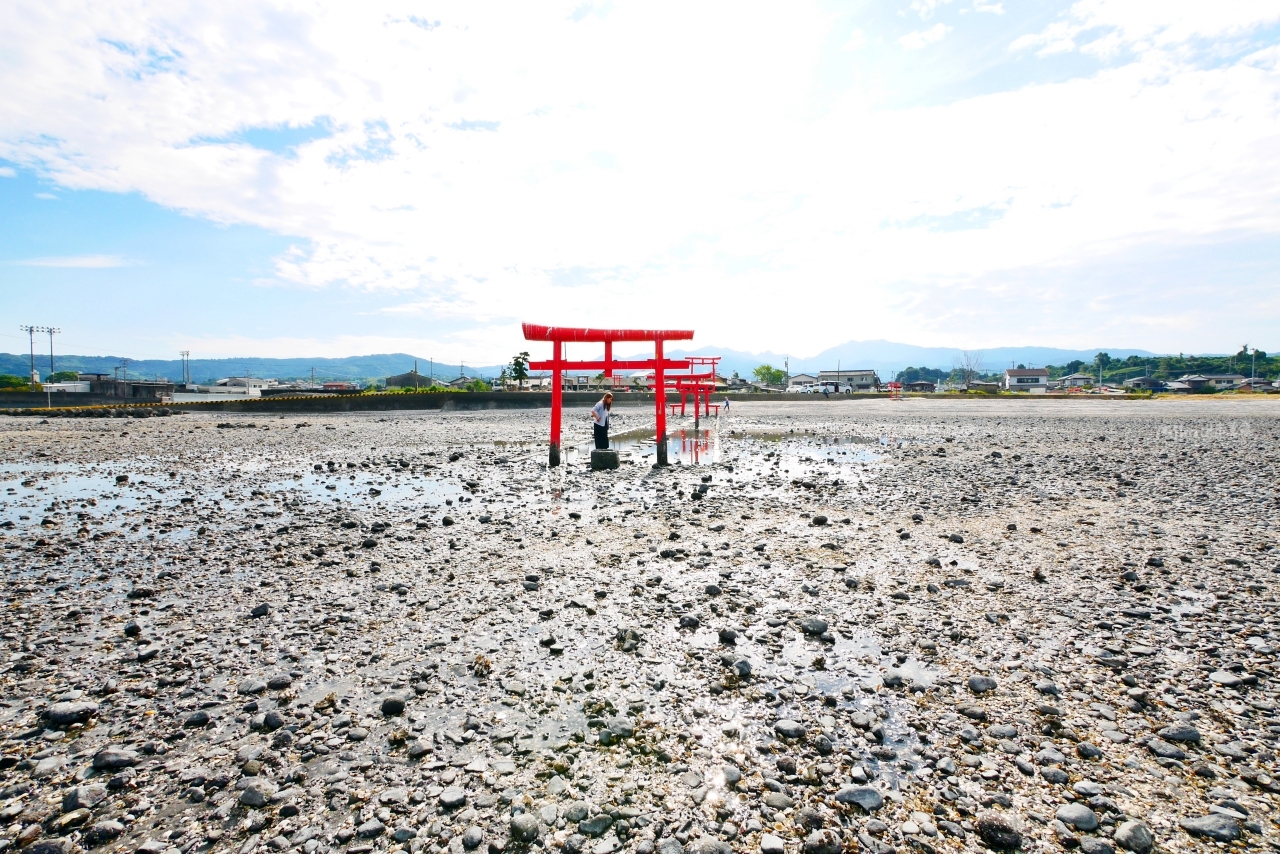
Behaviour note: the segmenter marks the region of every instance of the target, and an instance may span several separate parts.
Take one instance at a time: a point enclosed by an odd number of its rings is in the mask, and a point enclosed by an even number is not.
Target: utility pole
[[[182,359],[183,382],[184,386],[190,384],[189,365],[189,351],[179,351]]]
[[[131,360],[127,358],[121,358],[121,367],[123,374],[123,380],[127,383],[127,369],[129,364]]]
[[[1257,349],[1255,346],[1252,351],[1251,378],[1251,386],[1256,380],[1256,359]]]
[[[34,385],[38,383],[38,377],[34,365],[34,333],[39,328],[33,325],[19,325],[20,331],[27,331],[29,335],[30,355],[30,382],[34,390]]]
[[[54,353],[53,336],[61,332],[60,328],[51,327],[47,327],[43,330],[49,334],[50,340],[50,375],[56,373],[54,361]]]
[[[415,359],[414,366],[414,370],[415,392],[419,391],[418,390],[418,360]]]

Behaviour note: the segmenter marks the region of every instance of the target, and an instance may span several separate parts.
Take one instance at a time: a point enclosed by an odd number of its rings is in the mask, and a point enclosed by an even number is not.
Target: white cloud
[[[1013,50],[1038,47],[1043,55],[1079,49],[1090,53],[1111,56],[1123,49],[1144,50],[1181,46],[1198,39],[1211,40],[1235,37],[1254,29],[1280,21],[1280,5],[1271,0],[1234,0],[1228,3],[1205,3],[1198,0],[1080,0],[1072,5],[1061,21],[1054,22],[1038,33],[1026,35],[1014,40]]]
[[[475,358],[526,321],[667,326],[691,318],[702,343],[806,352],[859,335],[972,343],[965,335],[1021,336],[1026,321],[1002,314],[974,321],[948,303],[983,303],[1015,286],[1028,310],[1060,304],[1040,275],[1135,252],[1280,233],[1280,54],[1275,45],[1210,65],[1184,61],[1169,39],[1234,37],[1265,21],[1274,4],[1193,5],[1082,3],[1022,46],[1044,50],[1106,33],[1144,48],[1133,61],[1050,84],[1016,81],[1002,91],[898,109],[870,105],[877,74],[834,94],[822,87],[832,19],[821,4],[792,3],[786,15],[746,15],[732,5],[622,4],[573,20],[578,3],[510,4],[501,15],[461,2],[434,5],[427,27],[416,2],[217,5],[52,0],[36,5],[0,4],[0,157],[72,188],[141,193],[160,204],[222,223],[246,223],[300,238],[276,263],[277,279],[316,290],[335,287],[395,292],[402,301],[390,314],[472,321],[464,338],[439,342]],[[247,128],[309,127],[322,119],[333,132],[282,155],[226,139]],[[1072,309],[1055,316],[1043,335],[1087,336],[1108,314]],[[915,49],[949,35],[939,22],[900,41]],[[835,54],[851,64],[877,51]],[[1163,312],[1155,290],[1143,311]]]
[[[849,37],[842,46],[841,50],[848,51],[855,51],[860,49],[866,45],[866,37],[864,33],[861,29],[855,29],[850,33]]]
[[[941,6],[951,2],[951,0],[913,0],[909,7],[914,11],[918,13],[922,20],[928,20],[937,9]]]
[[[974,11],[991,13],[998,15],[1003,15],[1005,11],[1002,3],[998,2],[984,2],[984,0],[975,0],[973,7]]]
[[[36,258],[18,261],[18,265],[37,267],[90,269],[111,268],[129,266],[133,263],[117,255],[83,255],[81,256],[69,256]]]
[[[16,177],[16,172],[13,168],[9,167],[0,167],[0,177],[11,178]]]
[[[939,23],[927,29],[912,32],[905,35],[898,40],[903,47],[910,50],[921,49],[927,45],[941,40],[951,31],[951,27],[942,23]]]

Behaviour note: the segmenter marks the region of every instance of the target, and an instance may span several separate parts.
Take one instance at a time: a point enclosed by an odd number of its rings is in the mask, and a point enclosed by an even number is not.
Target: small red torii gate
[[[664,358],[664,341],[692,340],[694,332],[690,330],[601,329],[557,327],[523,323],[524,340],[553,342],[552,360],[530,362],[529,369],[552,371],[551,427],[549,465],[553,467],[560,464],[562,393],[562,375],[565,370],[601,371],[611,379],[615,370],[651,370],[655,372],[656,415],[657,419],[656,439],[657,465],[668,465],[667,450],[665,398],[665,373],[669,370],[681,370],[690,368],[689,360],[669,359]],[[563,345],[568,342],[604,343],[604,361],[566,361],[563,357]],[[613,360],[613,343],[618,342],[650,342],[654,343],[655,353],[653,359]]]
[[[697,357],[689,356],[688,360],[690,364],[690,373],[686,375],[679,375],[672,377],[673,389],[680,397],[680,412],[684,416],[687,397],[693,395],[695,425],[701,414],[709,416],[711,407],[710,399],[715,391],[715,383],[718,366],[721,357]],[[705,369],[705,372],[698,372],[699,368]],[[676,404],[671,403],[673,412]]]

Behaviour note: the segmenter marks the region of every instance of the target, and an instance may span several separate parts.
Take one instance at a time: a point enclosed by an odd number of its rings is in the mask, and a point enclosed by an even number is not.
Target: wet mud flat
[[[644,414],[618,413],[622,468],[591,474],[582,452],[547,470],[545,413],[432,413],[278,417],[188,415],[139,421],[0,419],[0,544],[5,600],[0,671],[0,850],[169,852],[582,851],[681,854],[1007,849],[1100,852],[1277,846],[1276,612],[1279,406],[1270,402],[854,402],[821,407],[737,403],[725,418],[672,421],[671,467],[654,470]],[[590,438],[586,412],[568,414],[576,442]]]

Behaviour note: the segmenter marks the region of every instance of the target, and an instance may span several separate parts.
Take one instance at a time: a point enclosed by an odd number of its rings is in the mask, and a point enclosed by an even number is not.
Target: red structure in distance
[[[673,389],[680,397],[680,406],[681,416],[685,415],[686,400],[691,395],[693,399],[695,423],[696,425],[701,415],[710,415],[711,404],[710,399],[715,390],[716,374],[720,357],[689,357],[690,374],[672,376]]]
[[[562,378],[565,371],[602,371],[607,379],[617,370],[653,370],[655,375],[657,464],[667,465],[667,448],[665,404],[666,372],[690,368],[689,360],[673,360],[664,358],[665,341],[692,340],[694,332],[690,330],[601,329],[557,327],[525,323],[522,327],[525,340],[553,343],[552,359],[529,362],[530,370],[549,370],[552,374],[551,427],[549,466],[559,466],[562,416]],[[563,357],[564,344],[569,342],[604,343],[604,359],[595,361],[568,361]],[[653,359],[613,360],[613,344],[617,342],[654,342]]]

